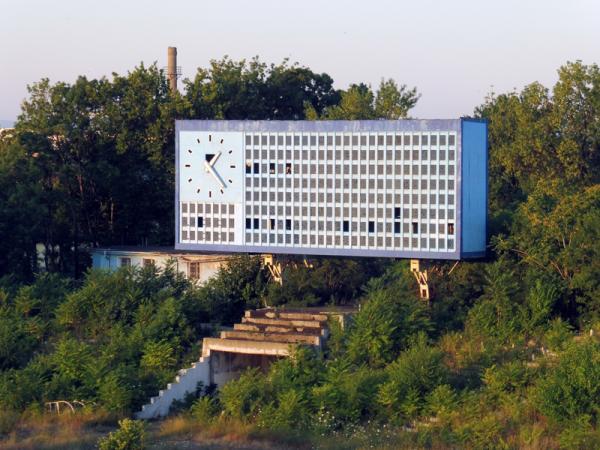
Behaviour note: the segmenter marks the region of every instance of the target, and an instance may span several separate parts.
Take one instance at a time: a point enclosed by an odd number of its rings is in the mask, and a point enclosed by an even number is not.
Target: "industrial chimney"
[[[169,85],[172,92],[177,91],[177,79],[180,71],[177,66],[177,47],[168,47],[168,55],[167,76],[169,81]]]

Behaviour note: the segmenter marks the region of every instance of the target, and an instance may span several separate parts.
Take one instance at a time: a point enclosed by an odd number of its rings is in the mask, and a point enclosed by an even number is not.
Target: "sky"
[[[344,89],[352,82],[366,82],[376,88],[383,76],[418,89],[422,96],[410,116],[421,118],[452,118],[471,114],[490,91],[500,93],[515,90],[537,80],[550,88],[557,78],[557,69],[567,61],[582,60],[585,64],[600,63],[600,0],[395,0],[319,0],[288,1],[284,0],[143,1],[139,0],[0,0],[0,120],[15,120],[27,95],[27,85],[46,77],[53,81],[73,82],[79,74],[94,78],[130,71],[141,62],[166,67],[167,46],[178,47],[178,65],[182,66],[183,77],[193,77],[198,67],[208,67],[209,61],[228,55],[235,60],[259,55],[264,62],[296,61],[316,72],[326,72],[334,79],[336,88]]]

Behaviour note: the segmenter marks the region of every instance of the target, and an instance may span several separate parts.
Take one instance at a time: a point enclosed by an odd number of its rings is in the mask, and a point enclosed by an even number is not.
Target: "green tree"
[[[35,200],[39,211],[35,218],[40,231],[35,240],[44,244],[46,269],[69,271],[78,277],[88,262],[79,250],[82,245],[137,244],[145,242],[166,243],[172,240],[172,191],[174,143],[174,117],[186,115],[188,110],[186,101],[177,95],[171,95],[163,73],[154,65],[147,68],[142,65],[125,76],[114,74],[112,79],[89,80],[80,76],[73,84],[61,83],[52,84],[46,79],[32,85],[16,125],[16,140],[24,150],[21,165],[26,165],[31,176],[35,176]]]
[[[393,119],[406,118],[409,110],[415,106],[419,97],[416,88],[407,89],[406,85],[398,86],[394,80],[389,79],[381,81],[378,91],[374,94],[370,86],[363,84],[352,84],[346,91],[342,91],[339,104],[326,108],[321,116],[308,105],[308,116],[313,119],[320,116],[322,119],[339,120]]]
[[[185,80],[186,97],[192,106],[192,117],[206,119],[263,119],[296,120],[305,118],[304,108],[307,104],[319,113],[325,108],[338,102],[339,94],[333,88],[333,80],[329,75],[316,73],[296,63],[291,65],[285,60],[281,63],[268,65],[262,62],[256,57],[248,61],[244,60],[234,61],[226,56],[220,60],[211,60],[209,69],[199,68],[194,80]]]

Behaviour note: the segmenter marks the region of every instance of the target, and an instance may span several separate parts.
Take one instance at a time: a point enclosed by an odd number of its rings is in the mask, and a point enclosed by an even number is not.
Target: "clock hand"
[[[221,152],[219,152],[215,154],[209,163],[209,164],[211,167],[214,166],[214,165],[220,156],[221,154]]]
[[[205,167],[207,172],[210,172],[217,181],[221,187],[221,188],[225,188],[226,186],[217,173],[210,164],[209,162],[205,161]]]

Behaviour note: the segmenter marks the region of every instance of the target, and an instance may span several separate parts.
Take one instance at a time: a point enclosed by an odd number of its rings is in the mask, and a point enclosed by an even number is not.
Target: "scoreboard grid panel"
[[[245,133],[244,164],[249,163],[250,173],[245,173],[243,208],[244,218],[250,218],[251,228],[242,230],[245,245],[260,246],[344,248],[430,251],[455,251],[458,229],[456,221],[458,134],[454,131],[439,133]],[[233,233],[241,233],[230,221],[206,213],[205,230],[194,230],[192,208],[209,208],[211,203],[180,202],[181,242],[206,244],[234,242]],[[368,233],[369,222],[374,222],[374,233]],[[259,230],[253,227],[258,218]],[[415,224],[419,232],[413,233]]]

